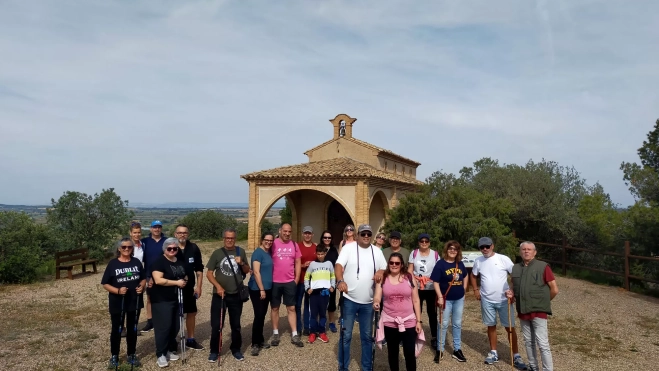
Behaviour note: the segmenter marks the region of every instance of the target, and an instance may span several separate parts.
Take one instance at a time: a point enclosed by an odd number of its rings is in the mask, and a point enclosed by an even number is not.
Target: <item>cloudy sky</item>
[[[659,116],[659,29],[657,21],[659,2],[652,0],[574,0],[392,1],[50,1],[0,0],[0,204],[43,204],[69,190],[93,193],[111,187],[130,202],[247,202],[248,185],[239,175],[258,170],[308,161],[302,152],[332,138],[330,119],[343,112],[355,118],[354,136],[421,162],[417,177],[423,180],[435,170],[454,172],[482,157],[491,157],[507,164],[545,158],[576,167],[590,184],[599,181],[617,202],[627,206],[633,201],[622,180],[621,161],[637,161],[636,151]]]

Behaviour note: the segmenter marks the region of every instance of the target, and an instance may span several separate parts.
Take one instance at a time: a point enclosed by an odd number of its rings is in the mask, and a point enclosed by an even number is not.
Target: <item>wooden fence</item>
[[[634,279],[659,284],[659,281],[636,276],[630,274],[630,260],[642,260],[659,262],[659,257],[653,257],[630,255],[630,245],[629,241],[625,241],[624,248],[624,253],[605,252],[597,250],[573,247],[568,244],[564,237],[561,245],[541,242],[528,241],[533,243],[537,246],[543,246],[562,249],[562,257],[561,261],[552,260],[541,258],[537,259],[550,263],[558,264],[562,266],[562,272],[565,277],[567,271],[567,267],[572,267],[582,269],[623,277],[624,279],[624,288],[628,291],[630,287],[629,280]],[[593,268],[577,264],[567,263],[567,250],[591,253],[597,255],[602,255],[618,257],[624,259],[624,273],[610,271],[601,269]]]

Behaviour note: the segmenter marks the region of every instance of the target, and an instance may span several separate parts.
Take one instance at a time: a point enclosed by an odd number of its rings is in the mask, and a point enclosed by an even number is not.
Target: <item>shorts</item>
[[[187,289],[187,287],[183,289],[183,309],[184,313],[196,313],[197,311],[197,306],[196,302],[197,300],[194,296],[194,290],[192,287]]]
[[[283,304],[288,307],[296,305],[296,292],[297,286],[294,280],[287,283],[273,283],[272,288],[271,307],[279,307],[282,302],[282,295],[283,297]]]
[[[487,326],[497,326],[497,321],[496,316],[498,312],[500,322],[503,327],[515,327],[515,309],[513,305],[514,304],[510,304],[510,313],[512,322],[509,326],[508,319],[508,311],[507,307],[508,299],[498,303],[489,302],[485,300],[481,300],[481,306],[482,322]]]
[[[327,310],[332,313],[336,312],[337,307],[336,302],[336,287],[335,290],[330,292],[328,308]]]

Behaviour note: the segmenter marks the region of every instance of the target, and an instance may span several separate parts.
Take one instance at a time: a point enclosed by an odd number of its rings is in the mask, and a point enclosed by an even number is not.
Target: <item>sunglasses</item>
[[[124,250],[131,249],[134,247],[132,246],[128,246],[122,245],[121,244],[120,249]]]
[[[333,238],[330,236],[325,236],[321,238],[328,240],[331,240]]]
[[[359,235],[362,237],[371,237],[372,235],[372,233],[364,232]]]
[[[446,250],[449,251],[458,251],[458,249],[454,247],[450,247]]]
[[[169,247],[165,249],[169,252],[174,252],[179,250],[179,248],[177,247]]]
[[[377,239],[381,239],[383,240],[386,238],[383,236],[378,236]]]
[[[478,248],[481,250],[487,249],[491,248],[491,245],[483,245]]]
[[[391,261],[390,260],[389,265],[394,266],[400,266],[401,264],[401,262],[399,261]]]
[[[426,244],[424,243],[429,243],[429,240],[425,239],[423,239],[418,242],[422,243]]]
[[[345,232],[354,231],[354,229],[352,228],[347,228],[346,227]]]
[[[140,227],[141,229],[141,224],[138,222],[134,222],[130,224],[131,228],[136,227]]]

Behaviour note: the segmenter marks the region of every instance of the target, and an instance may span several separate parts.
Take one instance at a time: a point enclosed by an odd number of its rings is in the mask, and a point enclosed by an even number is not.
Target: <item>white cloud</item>
[[[245,202],[249,188],[239,175],[256,170],[304,162],[302,152],[328,139],[332,129],[327,120],[342,112],[357,118],[355,136],[421,162],[420,180],[439,168],[453,172],[484,156],[517,163],[545,158],[576,166],[591,184],[599,180],[619,203],[632,202],[621,178],[619,162],[636,160],[636,151],[657,117],[659,36],[653,17],[659,9],[656,1],[493,1],[263,2],[196,1],[176,2],[114,2],[100,1],[8,1],[0,14],[0,172],[0,203],[43,203],[69,189],[93,193],[114,186],[122,196],[136,202]]]

